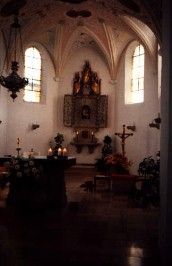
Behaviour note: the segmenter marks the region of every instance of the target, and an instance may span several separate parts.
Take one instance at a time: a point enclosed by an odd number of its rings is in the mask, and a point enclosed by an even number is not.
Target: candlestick
[[[17,152],[17,157],[20,157],[20,152],[21,148],[17,147],[19,148],[16,148]]]

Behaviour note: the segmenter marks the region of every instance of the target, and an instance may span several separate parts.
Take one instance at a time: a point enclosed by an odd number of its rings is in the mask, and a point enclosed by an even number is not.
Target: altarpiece
[[[108,99],[108,95],[101,95],[101,79],[99,79],[97,73],[91,70],[90,62],[86,61],[82,71],[80,72],[76,72],[73,79],[73,94],[71,95],[68,94],[64,96],[64,107],[63,118],[64,126],[68,127],[72,127],[77,134],[75,140],[74,138],[74,142],[79,148],[79,144],[96,144],[97,140],[95,137],[95,133],[101,128],[107,127],[107,117]]]

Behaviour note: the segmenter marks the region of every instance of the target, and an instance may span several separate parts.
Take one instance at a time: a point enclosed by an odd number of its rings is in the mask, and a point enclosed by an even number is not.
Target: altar
[[[42,156],[30,159],[37,164],[42,166],[43,172],[41,187],[40,185],[33,188],[27,188],[25,185],[25,191],[21,191],[23,196],[23,199],[20,205],[24,205],[24,201],[26,201],[28,206],[35,207],[41,207],[50,208],[63,207],[67,204],[67,199],[65,183],[65,170],[75,165],[76,163],[76,157],[60,158],[48,158],[45,156]],[[19,200],[18,197],[19,191],[16,188],[16,191],[10,191],[9,187],[9,194],[7,200],[7,206],[13,206],[17,204]],[[3,166],[5,162],[9,162],[13,157],[0,157],[0,166]],[[24,157],[19,159],[25,161]]]

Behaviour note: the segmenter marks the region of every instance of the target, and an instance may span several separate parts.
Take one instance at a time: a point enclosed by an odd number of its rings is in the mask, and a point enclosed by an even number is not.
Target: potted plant
[[[102,148],[102,157],[104,157],[108,155],[108,154],[112,154],[112,144],[111,146],[112,141],[111,137],[107,135],[104,137],[103,144],[104,142],[104,144]]]
[[[104,172],[106,171],[105,158],[108,155],[112,154],[112,144],[111,146],[112,141],[111,137],[107,135],[104,138],[103,142],[104,144],[102,148],[102,154],[101,158],[97,159],[96,160],[95,166],[98,172]]]
[[[58,153],[58,149],[61,148],[62,148],[62,144],[64,140],[64,138],[63,134],[59,133],[57,133],[57,134],[54,138],[55,141],[54,154],[55,155],[59,154]]]
[[[138,179],[137,177],[135,185],[131,191],[131,195],[136,202],[137,202],[140,207],[146,207],[150,204],[155,207],[159,207],[159,187],[160,167],[160,152],[159,152],[155,155],[157,155],[157,159],[153,159],[152,156],[147,157],[142,160],[139,164],[138,172],[139,174]],[[141,185],[138,189],[137,183],[140,181]]]

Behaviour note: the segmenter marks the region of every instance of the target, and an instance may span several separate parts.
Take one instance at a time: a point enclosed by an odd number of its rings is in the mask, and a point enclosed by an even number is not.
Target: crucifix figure
[[[125,125],[123,125],[123,132],[121,133],[115,133],[115,135],[119,136],[121,138],[121,142],[122,152],[123,156],[125,156],[125,141],[127,137],[128,139],[128,137],[133,135],[133,133],[125,133]]]

